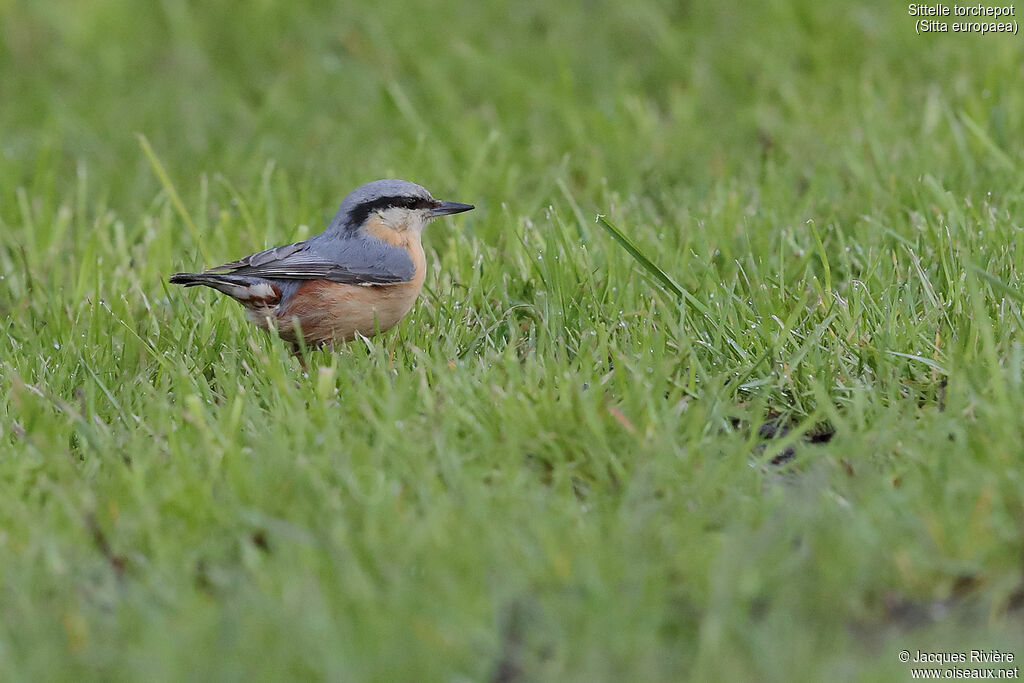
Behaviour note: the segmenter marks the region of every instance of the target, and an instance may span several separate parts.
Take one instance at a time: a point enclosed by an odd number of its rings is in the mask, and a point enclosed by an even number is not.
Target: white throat
[[[412,209],[397,207],[390,207],[379,212],[381,222],[385,225],[397,231],[408,230],[412,230],[418,232],[422,231],[430,218],[427,211],[420,209]]]

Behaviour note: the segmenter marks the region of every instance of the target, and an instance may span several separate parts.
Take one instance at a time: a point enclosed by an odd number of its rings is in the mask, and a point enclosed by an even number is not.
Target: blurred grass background
[[[899,649],[1019,648],[1024,587],[1020,440],[1024,430],[1021,237],[1024,65],[1019,41],[1011,36],[916,35],[905,7],[884,2],[634,3],[390,4],[0,1],[0,305],[6,340],[0,354],[0,674],[7,680],[239,678],[466,680],[888,679],[907,676]],[[168,290],[166,276],[316,233],[352,187],[378,177],[404,177],[479,210],[432,226],[425,238],[431,270],[418,308],[398,330],[366,344],[311,355],[308,378],[280,342],[250,330],[237,306],[210,293]],[[604,213],[699,302],[682,305],[656,287],[592,220]],[[758,428],[776,412],[795,427],[787,437],[759,446]],[[186,221],[139,144],[144,135],[184,204]],[[799,435],[827,422],[837,433],[828,444],[804,445]],[[781,468],[766,463],[793,446],[797,457]]]

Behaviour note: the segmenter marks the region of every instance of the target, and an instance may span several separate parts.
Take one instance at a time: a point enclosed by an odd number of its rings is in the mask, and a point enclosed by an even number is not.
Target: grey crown
[[[367,183],[355,189],[347,195],[341,203],[338,211],[327,227],[327,232],[333,229],[356,228],[360,226],[350,224],[349,218],[358,207],[371,204],[386,197],[406,197],[433,200],[432,196],[426,188],[411,182],[399,179],[382,179]]]

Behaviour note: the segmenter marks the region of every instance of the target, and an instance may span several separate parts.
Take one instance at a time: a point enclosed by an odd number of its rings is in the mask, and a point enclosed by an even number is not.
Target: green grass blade
[[[683,299],[686,293],[680,285],[663,270],[637,248],[627,236],[603,216],[598,216],[597,221],[613,238],[616,242],[640,264],[643,269],[657,280],[668,290],[678,298]]]
[[[212,260],[206,248],[204,240],[186,208],[172,180],[144,134],[139,133],[138,138],[140,146],[150,163],[161,184],[175,208],[192,235],[194,240],[204,259],[208,264]]]

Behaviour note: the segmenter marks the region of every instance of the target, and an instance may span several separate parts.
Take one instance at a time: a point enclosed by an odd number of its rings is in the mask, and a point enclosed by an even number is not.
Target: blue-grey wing
[[[212,274],[227,274],[281,280],[306,280],[323,279],[346,284],[393,284],[412,280],[415,275],[414,263],[406,250],[382,241],[360,236],[348,238],[314,239],[269,249],[206,271]]]

